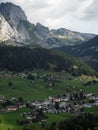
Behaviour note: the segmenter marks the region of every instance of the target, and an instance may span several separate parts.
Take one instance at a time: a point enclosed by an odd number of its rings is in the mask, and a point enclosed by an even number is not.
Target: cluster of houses
[[[88,102],[81,104],[75,104],[70,100],[70,96],[68,93],[66,96],[62,96],[60,97],[56,96],[54,97],[50,97],[46,100],[38,101],[34,101],[29,103],[28,107],[33,108],[32,111],[33,112],[24,112],[21,114],[24,118],[29,120],[33,122],[45,123],[47,120],[46,116],[44,115],[48,115],[46,113],[58,114],[61,113],[70,112],[74,114],[81,114],[79,113],[84,112],[84,108],[87,107],[98,107],[98,96],[96,95],[94,96],[90,94],[88,94],[92,96],[89,96],[89,99],[93,100],[91,99],[95,100],[94,104],[93,102],[91,106],[90,105]]]
[[[30,112],[25,112],[21,113],[21,116],[25,117],[23,121],[17,121],[19,125],[20,124],[32,122],[38,122],[41,124],[45,124],[47,119],[46,113],[49,113],[56,114],[70,112],[75,114],[79,114],[84,111],[84,108],[94,107],[98,107],[98,93],[94,94],[90,93],[84,94],[83,90],[81,89],[79,90],[81,91],[75,94],[71,93],[68,93],[64,95],[52,96],[54,97],[50,96],[47,99],[38,101],[37,100],[35,101],[29,102],[31,101],[24,101],[18,100],[14,97],[9,100],[9,101],[5,99],[6,98],[2,95],[0,95],[0,103],[2,107],[0,107],[0,112],[8,112],[15,111],[19,109],[27,107],[30,108]],[[40,79],[44,80],[42,81],[48,83],[47,87],[51,89],[51,88],[55,86],[55,84],[59,82],[61,77],[55,77],[57,76],[43,74],[42,76],[39,76],[35,73],[32,74],[34,75],[30,75],[29,74],[29,78],[33,78],[31,76],[33,76],[39,79]],[[12,76],[13,77],[17,76],[17,75],[23,78],[27,78],[28,76],[28,74],[22,73],[18,74],[10,73],[12,74],[7,74],[3,75],[3,76],[7,77],[7,78]],[[86,84],[83,84],[83,86],[87,86],[91,84],[92,82],[87,82]],[[0,75],[1,78],[2,76],[2,75]],[[67,80],[72,80],[70,79],[69,79]],[[28,119],[29,121],[29,122],[27,121]],[[94,82],[93,80],[93,84]],[[32,109],[32,113],[31,111]]]
[[[3,104],[4,107],[1,109],[0,110],[1,111],[14,111],[21,108],[26,107],[40,109],[42,109],[44,113],[54,113],[58,114],[56,113],[67,112],[77,112],[75,111],[79,112],[80,110],[80,108],[87,107],[98,107],[98,94],[96,93],[95,95],[91,93],[86,94],[82,94],[80,93],[79,95],[82,95],[83,98],[82,99],[78,97],[78,99],[77,97],[76,99],[77,95],[71,94],[62,95],[54,96],[53,97],[49,96],[48,99],[37,101],[31,101],[33,102],[28,101],[24,101],[18,100],[15,98],[14,97],[10,99],[10,103],[6,103],[8,102],[3,95],[0,95],[0,104]],[[86,98],[90,100],[85,100]],[[73,102],[76,101],[76,103]],[[78,102],[79,101],[81,102]],[[7,105],[4,105],[5,104]]]
[[[53,97],[49,96],[47,99],[38,101],[31,101],[33,102],[27,101],[21,101],[20,99],[20,101],[15,98],[11,98],[9,102],[11,103],[7,103],[8,100],[5,100],[5,97],[2,95],[0,95],[0,104],[3,104],[3,108],[2,106],[0,109],[0,112],[8,112],[15,111],[19,109],[27,107],[30,108],[30,112],[25,112],[21,113],[21,116],[23,116],[24,120],[20,121],[18,121],[18,124],[21,124],[33,122],[38,122],[42,125],[43,125],[47,122],[47,118],[48,118],[46,113],[49,113],[56,114],[70,112],[74,114],[81,114],[79,113],[84,112],[84,108],[93,107],[98,107],[98,94],[96,93],[95,95],[91,93],[87,93],[89,94],[82,94],[85,95],[85,99],[81,99],[81,103],[77,102],[78,103],[74,103],[74,100],[76,100],[76,98],[74,98],[74,95],[70,94],[54,96]],[[83,100],[88,99],[92,102],[86,102],[88,101],[84,102],[85,101]],[[7,105],[4,106],[4,105],[5,104]],[[72,98],[73,96],[73,100]],[[14,105],[13,103],[14,101]],[[30,121],[27,121],[28,120]]]
[[[0,112],[7,112],[16,111],[18,109],[26,107],[26,103],[22,102],[18,100],[17,101],[15,97],[14,99],[14,97],[9,100],[6,100],[4,96],[2,95],[0,95],[0,101],[1,107],[0,108]]]
[[[89,103],[85,103],[84,102],[83,107],[88,107],[86,108],[93,107],[98,107],[98,94],[97,93],[94,95],[91,93],[87,94],[86,93],[86,97],[91,101]]]

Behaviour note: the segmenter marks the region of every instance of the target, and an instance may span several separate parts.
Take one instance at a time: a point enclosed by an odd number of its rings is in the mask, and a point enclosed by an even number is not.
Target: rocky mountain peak
[[[20,7],[13,4],[9,2],[5,2],[7,3],[1,3],[0,6],[0,12],[5,18],[8,23],[13,27],[18,25],[20,21],[25,20],[23,21],[27,21],[27,18],[24,12]]]
[[[36,25],[36,29],[35,27],[37,33],[44,36],[44,35],[49,34],[49,28],[42,25],[43,24],[37,23]]]
[[[69,45],[74,45],[82,43],[84,41],[86,41],[94,37],[96,35],[89,34],[85,34],[72,31],[68,30],[69,29],[62,28],[54,30],[49,30],[49,28],[39,23],[35,24],[37,25],[32,24],[28,21],[26,16],[24,12],[20,7],[9,2],[5,2],[7,3],[1,3],[0,6],[0,42],[2,42],[2,40],[5,44],[9,44],[6,42],[11,41],[13,41],[8,43],[12,45],[12,43],[17,46],[17,42],[20,45],[27,45],[27,44],[33,47],[36,46],[40,46],[44,48],[52,48],[64,46]]]
[[[61,35],[65,35],[69,33],[71,31],[64,28],[59,28],[61,29],[53,30],[55,29],[51,30],[51,33]]]
[[[7,3],[1,3],[0,6],[0,41],[11,41],[9,40],[22,43],[29,39],[29,36],[27,31],[26,30],[25,26],[23,24],[24,21],[27,21],[27,18],[24,12],[20,7],[9,2],[5,2]],[[10,44],[12,44],[11,42]]]

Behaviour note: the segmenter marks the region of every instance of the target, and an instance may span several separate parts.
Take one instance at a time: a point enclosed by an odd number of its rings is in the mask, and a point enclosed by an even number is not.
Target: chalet
[[[26,107],[26,105],[25,104],[21,104],[17,107],[22,108]]]
[[[53,100],[55,102],[60,102],[61,100],[61,98],[58,98],[54,97]]]
[[[68,101],[70,98],[70,96],[65,96],[61,98],[61,101]]]
[[[18,109],[17,106],[7,106],[6,109],[8,111],[16,111]]]
[[[22,73],[21,77],[23,78],[27,78],[27,75],[24,73]]]
[[[42,104],[43,105],[47,106],[51,104],[51,100],[44,100]]]
[[[66,108],[67,107],[67,103],[65,102],[61,102],[59,105],[60,108]]]
[[[50,100],[52,100],[52,97],[50,96],[47,98]]]
[[[40,107],[41,105],[41,101],[34,101],[36,102],[33,102],[32,101],[31,106]]]
[[[92,93],[88,93],[84,95],[87,97],[91,97],[92,95]]]
[[[95,103],[93,103],[94,106],[98,106],[98,101],[97,99]]]
[[[90,99],[93,100],[98,100],[98,96],[91,96]]]
[[[10,101],[16,101],[16,98],[14,97],[10,99],[12,100]]]
[[[86,103],[81,106],[88,108],[92,107],[93,106],[89,103]]]
[[[31,120],[32,120],[33,117],[31,116],[27,116],[26,119]]]

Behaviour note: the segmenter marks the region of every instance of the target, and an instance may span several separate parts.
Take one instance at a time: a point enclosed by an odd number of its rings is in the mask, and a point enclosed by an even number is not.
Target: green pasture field
[[[34,123],[26,125],[21,126],[16,123],[17,119],[19,120],[23,120],[23,117],[20,115],[24,112],[28,112],[33,111],[31,109],[23,108],[24,109],[20,109],[16,111],[12,112],[1,113],[0,116],[0,130],[8,130],[8,128],[11,130],[21,130],[25,127],[30,128],[31,126],[31,128],[35,126],[36,127],[40,127],[40,124],[38,123]],[[73,116],[71,113],[62,113],[58,114],[46,114],[48,117],[47,121],[46,126],[50,126],[52,122],[59,122],[59,121],[67,119]]]
[[[53,95],[62,94],[66,93],[66,89],[68,92],[72,90],[73,92],[72,88],[73,86],[77,86],[78,84],[78,88],[80,88],[82,83],[81,81],[75,81],[74,82],[74,77],[72,77],[73,79],[71,80],[67,80],[66,77],[68,77],[67,75],[62,73],[63,74],[59,73],[49,72],[44,72],[44,73],[40,71],[38,73],[42,75],[45,73],[46,75],[47,73],[50,74],[55,75],[62,78],[59,79],[58,77],[59,81],[60,82],[55,83],[55,86],[51,89],[50,89],[47,87],[49,83],[45,82],[41,79],[37,79],[36,77],[36,79],[32,81],[33,80],[27,80],[29,79],[19,77],[17,76],[18,77],[5,78],[1,78],[0,81],[0,95],[4,95],[6,99],[11,99],[9,98],[15,97],[17,98],[21,96],[25,99],[32,100],[39,100],[47,98],[49,96]],[[9,86],[9,82],[12,82],[12,86]],[[70,77],[72,76],[68,76]]]
[[[5,97],[5,99],[10,99],[14,97],[18,98],[18,97],[22,96],[25,100],[31,100],[29,101],[36,100],[42,100],[48,98],[48,96],[50,96],[62,94],[77,92],[82,88],[86,94],[87,93],[91,92],[93,93],[98,91],[98,83],[97,83],[86,87],[81,85],[87,81],[83,79],[79,80],[79,78],[74,77],[67,73],[67,74],[62,72],[60,73],[48,71],[44,71],[40,70],[41,71],[35,71],[32,73],[36,73],[40,75],[49,74],[53,75],[57,77],[58,77],[58,82],[56,82],[54,87],[51,89],[50,89],[47,87],[48,83],[43,81],[41,78],[35,78],[33,81],[19,76],[7,78],[0,78],[0,95],[4,95]],[[22,112],[27,111],[27,112],[31,110],[26,108],[24,109],[20,109],[14,112],[0,113],[0,130],[8,130],[8,128],[10,128],[9,130],[21,130],[24,128],[21,126],[17,125],[16,120],[18,119],[22,119],[22,117],[20,116]],[[72,116],[70,113],[64,113],[60,114],[56,114],[58,115],[52,114],[48,114],[47,125],[49,125],[53,122],[57,122],[68,118]],[[91,108],[85,110],[89,112],[93,112],[94,115],[98,114],[98,109],[96,108]],[[38,124],[34,123],[36,124],[29,125],[29,127],[35,126],[37,125],[38,127]],[[12,82],[12,86],[9,86],[9,82]]]
[[[29,80],[25,78],[22,78],[18,76],[17,77],[5,78],[0,78],[0,95],[4,95],[6,99],[11,99],[9,98],[15,97],[17,98],[21,96],[25,99],[32,100],[39,100],[47,98],[49,96],[55,95],[68,93],[75,92],[79,91],[81,87],[86,93],[91,92],[96,92],[98,89],[98,84],[94,84],[87,87],[83,87],[82,84],[86,82],[86,80],[79,80],[79,78],[74,77],[67,73],[68,74],[61,72],[63,73],[59,73],[48,71],[44,71],[40,70],[40,71],[37,70],[32,73],[36,73],[40,75],[49,74],[53,75],[58,77],[59,82],[55,83],[55,86],[51,89],[50,89],[47,87],[49,83],[45,82],[41,79],[34,78],[36,79],[34,80]],[[12,86],[9,86],[9,82],[12,82]],[[68,79],[71,78],[71,80]]]

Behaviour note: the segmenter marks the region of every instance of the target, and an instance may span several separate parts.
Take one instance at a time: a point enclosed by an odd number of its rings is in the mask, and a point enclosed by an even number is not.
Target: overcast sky
[[[39,22],[44,25],[49,27],[51,29],[62,28],[66,28],[71,30],[83,32],[88,33],[93,33],[98,34],[98,0],[0,0],[0,4],[2,2],[11,2],[18,5],[22,7],[22,8],[25,12],[29,21],[35,24]]]

